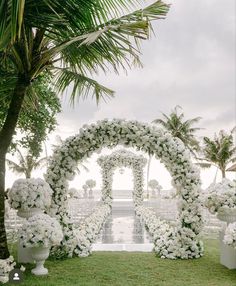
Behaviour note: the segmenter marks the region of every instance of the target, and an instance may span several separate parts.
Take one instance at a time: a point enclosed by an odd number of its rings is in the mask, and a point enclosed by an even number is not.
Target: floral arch
[[[147,163],[147,159],[141,155],[137,155],[132,152],[122,149],[111,153],[110,155],[100,156],[97,161],[101,168],[102,178],[103,182],[102,191],[102,198],[103,202],[110,205],[112,200],[112,186],[114,170],[120,167],[128,167],[132,169],[133,173],[134,186],[133,191],[133,197],[135,206],[141,205],[143,198],[143,169]]]
[[[79,134],[66,139],[62,145],[55,150],[49,165],[45,179],[50,185],[54,192],[51,214],[57,216],[64,230],[64,238],[63,245],[66,250],[71,253],[76,243],[75,231],[68,214],[68,200],[67,202],[68,181],[74,177],[77,165],[85,159],[91,156],[94,152],[98,152],[105,147],[114,147],[118,145],[122,145],[128,147],[134,147],[137,149],[153,155],[163,163],[172,176],[172,185],[177,189],[178,193],[179,201],[178,205],[179,209],[178,221],[175,226],[171,226],[167,223],[164,225],[156,220],[149,220],[154,217],[152,214],[147,218],[145,210],[140,207],[137,211],[142,214],[142,219],[148,222],[150,229],[154,230],[155,249],[159,256],[170,258],[196,258],[202,256],[203,248],[199,236],[203,224],[199,199],[200,181],[198,168],[191,163],[189,152],[185,148],[181,141],[172,137],[169,133],[150,125],[134,121],[129,121],[118,119],[98,121],[97,124],[85,125],[81,128]]]

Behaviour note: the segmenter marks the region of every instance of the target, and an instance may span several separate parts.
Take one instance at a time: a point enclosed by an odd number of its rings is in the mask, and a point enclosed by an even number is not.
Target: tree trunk
[[[9,253],[7,243],[4,214],[5,214],[5,166],[6,156],[9,147],[12,141],[13,136],[16,128],[17,122],[20,112],[26,91],[27,86],[31,83],[19,80],[14,90],[11,101],[8,111],[4,124],[0,132],[0,259],[4,259],[9,257]]]
[[[222,174],[222,178],[223,180],[226,176],[225,169],[221,169]]]

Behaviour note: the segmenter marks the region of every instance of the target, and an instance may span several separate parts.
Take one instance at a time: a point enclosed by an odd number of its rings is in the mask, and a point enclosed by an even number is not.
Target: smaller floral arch
[[[133,173],[133,178],[134,184],[133,193],[134,205],[137,206],[142,204],[143,198],[143,169],[147,163],[147,159],[142,155],[138,155],[130,151],[124,150],[126,149],[122,149],[113,152],[109,155],[104,156],[100,156],[97,161],[101,168],[102,178],[103,182],[102,191],[102,199],[104,203],[111,205],[112,199],[112,189],[113,177],[115,169],[121,167],[128,167],[132,169]]]

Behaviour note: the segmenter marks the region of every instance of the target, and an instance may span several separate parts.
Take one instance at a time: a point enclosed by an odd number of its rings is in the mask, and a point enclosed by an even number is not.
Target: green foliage
[[[61,107],[59,99],[53,91],[50,85],[50,77],[46,77],[45,75],[37,78],[27,90],[27,96],[22,108],[20,114],[17,126],[17,131],[21,134],[21,138],[14,141],[13,146],[17,145],[22,147],[28,150],[28,155],[37,158],[42,150],[42,142],[45,141],[48,134],[55,129],[56,125],[56,114],[61,111]],[[1,89],[4,85],[4,78],[0,78],[0,123],[0,127],[2,127],[4,122],[5,117],[7,113],[11,99],[11,95],[10,91],[3,93]]]
[[[7,159],[6,160],[7,163],[9,168],[14,172],[18,173],[19,174],[24,174],[26,178],[31,178],[31,174],[33,170],[45,166],[47,162],[47,158],[45,157],[40,159],[36,159],[39,158],[34,155],[36,154],[32,154],[33,147],[32,146],[29,150],[28,148],[28,153],[24,156],[21,152],[19,148],[16,148],[16,152],[18,159],[18,163],[15,162],[11,160]]]
[[[119,67],[131,66],[132,62],[140,63],[139,39],[148,39],[151,28],[150,21],[164,18],[170,7],[161,1],[156,2],[143,9],[135,10],[139,1],[108,0],[66,1],[62,0],[30,1],[21,1],[3,0],[0,6],[0,73],[4,75],[5,89],[15,86],[18,79],[28,85],[42,73],[49,72],[54,77],[58,91],[63,91],[72,83],[72,101],[76,96],[87,96],[91,93],[98,100],[103,97],[112,96],[114,92],[89,77],[92,73],[96,73],[100,70],[106,71],[112,68],[117,72]],[[124,15],[125,10],[128,14]]]
[[[201,286],[235,286],[236,276],[235,270],[230,270],[220,264],[219,248],[217,240],[208,240],[206,243],[206,252],[203,258],[191,260],[170,260],[157,258],[153,253],[109,252],[95,252],[92,256],[85,258],[75,258],[59,261],[46,261],[45,265],[49,270],[49,275],[42,277],[38,277],[31,274],[30,270],[34,267],[28,263],[22,286],[69,286],[73,285],[77,286],[81,285],[86,286],[108,286],[112,285],[117,286]]]
[[[171,133],[173,137],[175,137],[179,138],[190,151],[196,156],[194,152],[199,151],[199,143],[194,134],[197,131],[201,129],[201,128],[191,127],[196,123],[198,123],[201,118],[202,117],[197,117],[192,119],[186,120],[184,120],[184,114],[182,111],[179,115],[178,112],[178,108],[183,109],[179,106],[176,106],[172,112],[168,115],[162,113],[164,119],[156,119],[152,122],[159,125],[160,125],[165,129]]]
[[[206,137],[203,138],[203,159],[210,163],[209,164],[208,166],[215,165],[221,170],[223,179],[225,176],[225,172],[228,164],[230,163],[234,163],[236,160],[236,149],[233,138],[233,133],[235,130],[233,129],[228,135],[225,131],[221,130],[218,135],[216,133],[213,139]]]

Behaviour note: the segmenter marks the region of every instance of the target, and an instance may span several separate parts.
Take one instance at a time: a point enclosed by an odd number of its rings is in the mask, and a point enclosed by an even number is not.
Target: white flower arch
[[[180,247],[185,253],[175,257],[191,258],[200,256],[202,252],[202,246],[198,238],[198,235],[202,228],[202,218],[199,200],[200,181],[198,168],[191,163],[189,152],[185,148],[181,141],[172,137],[169,133],[150,125],[141,123],[137,121],[128,121],[120,119],[114,119],[110,121],[106,119],[90,125],[85,125],[80,130],[79,134],[68,138],[60,147],[55,150],[49,165],[46,176],[46,180],[50,185],[54,192],[51,214],[58,217],[64,229],[65,238],[64,243],[66,249],[74,247],[72,240],[74,235],[72,226],[67,212],[68,204],[67,192],[68,190],[68,181],[74,177],[76,169],[78,163],[91,156],[94,152],[99,151],[104,147],[116,147],[118,144],[129,147],[134,147],[147,153],[152,154],[163,163],[172,176],[172,185],[178,190],[179,200],[179,215],[177,228],[170,228],[168,235],[169,238],[176,237]],[[188,247],[181,248],[184,244]]]
[[[133,195],[135,207],[141,204],[143,200],[143,169],[147,162],[147,159],[141,155],[137,155],[130,151],[124,150],[118,150],[113,152],[109,155],[104,156],[100,156],[97,161],[97,162],[101,167],[102,178],[103,182],[102,191],[102,201],[110,205],[112,200],[112,186],[114,170],[120,167],[128,167],[132,169],[133,175],[134,184]]]

